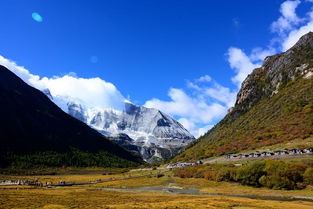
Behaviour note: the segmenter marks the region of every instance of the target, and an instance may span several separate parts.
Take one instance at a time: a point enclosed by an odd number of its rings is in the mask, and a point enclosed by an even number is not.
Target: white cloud
[[[251,53],[246,54],[242,49],[235,47],[230,47],[227,54],[229,63],[231,68],[235,71],[235,75],[232,79],[233,83],[239,88],[241,84],[244,80],[253,70],[261,65],[265,57],[275,54],[281,50],[276,48],[272,44],[279,42],[278,45],[283,46],[282,48],[286,49],[295,43],[301,35],[306,34],[295,29],[298,25],[305,21],[305,18],[300,18],[296,13],[296,9],[299,5],[301,3],[300,0],[287,0],[281,4],[280,9],[281,16],[275,21],[271,24],[271,28],[273,32],[278,34],[278,37],[272,39],[269,45],[264,48],[258,47],[251,50]],[[308,31],[308,27],[303,29],[303,31]],[[287,32],[290,32],[289,36],[287,36]],[[302,33],[299,35],[296,33]]]
[[[205,76],[202,76],[195,81],[199,82],[209,82],[213,79],[208,75],[203,75]]]
[[[252,49],[250,54],[246,54],[242,49],[234,47],[229,47],[227,55],[230,66],[236,73],[232,80],[237,86],[239,88],[241,84],[247,76],[254,69],[260,66],[266,56],[272,55],[282,51],[285,51],[292,47],[299,39],[300,37],[313,30],[313,8],[307,13],[306,17],[299,17],[296,12],[297,8],[301,2],[300,0],[287,0],[281,4],[280,9],[281,16],[275,21],[271,24],[271,28],[273,32],[277,34],[270,42],[270,44],[264,48],[259,47]],[[306,0],[310,2],[313,2],[313,0]],[[272,46],[277,43],[276,47]],[[210,96],[214,96],[213,94]]]
[[[196,130],[198,131],[196,133],[198,137],[202,136],[206,133],[212,128],[213,128],[213,125],[207,125],[202,127]]]
[[[277,21],[274,21],[271,25],[271,30],[278,35],[271,40],[269,45],[265,48],[261,48],[259,47],[252,49],[250,54],[246,54],[242,49],[234,47],[229,47],[227,55],[230,66],[236,73],[232,80],[237,86],[239,88],[244,79],[252,72],[252,70],[260,66],[266,56],[272,55],[282,51],[286,51],[291,47],[298,41],[300,37],[309,32],[313,30],[313,11],[310,11],[307,15],[307,17],[299,17],[296,13],[296,9],[302,1],[299,0],[287,0],[281,4],[280,9],[281,17],[279,17]],[[278,46],[274,47],[273,45],[275,42]]]
[[[208,130],[208,128],[213,126],[210,124],[214,124],[214,120],[219,119],[226,114],[228,108],[218,103],[212,103],[208,104],[204,98],[194,98],[186,94],[184,90],[172,88],[169,91],[170,101],[163,101],[155,98],[147,101],[144,106],[151,108],[155,108],[159,109],[164,112],[173,116],[177,116],[180,123],[196,137],[198,137],[202,134],[204,129]]]
[[[291,30],[295,25],[299,24],[302,20],[302,19],[298,17],[295,11],[299,4],[301,3],[300,0],[289,0],[282,3],[280,8],[280,12],[282,16],[278,18],[278,20],[272,23],[271,28],[273,32],[283,33],[287,30]]]
[[[225,87],[212,80],[210,76],[206,75],[194,80],[193,82],[187,80],[187,86],[191,92],[187,94],[187,91],[182,89],[172,88],[168,91],[169,101],[164,101],[156,98],[146,101],[145,106],[159,109],[170,115],[176,117],[181,124],[195,136],[198,137],[204,134],[208,130],[213,127],[214,124],[226,114],[228,109],[234,105],[236,96],[236,92]]]
[[[66,105],[62,103],[64,101],[57,98],[62,97],[68,97],[79,100],[88,106],[121,109],[123,108],[123,102],[126,100],[114,85],[99,78],[79,78],[73,71],[64,76],[55,76],[51,78],[41,77],[37,75],[31,74],[28,70],[12,61],[0,56],[0,64],[6,67],[30,85],[40,90],[49,89],[56,102],[59,106],[65,110]],[[178,116],[180,121],[184,126],[188,130],[195,136],[200,136],[213,126],[211,125],[207,125],[217,118],[221,118],[226,113],[228,106],[217,102],[208,104],[204,96],[211,95],[219,101],[226,103],[230,101],[224,99],[218,99],[217,94],[225,94],[225,98],[229,96],[229,91],[221,86],[216,86],[216,93],[213,89],[205,88],[198,86],[193,82],[189,82],[190,88],[194,87],[198,95],[197,99],[187,95],[183,90],[174,88],[170,89],[169,94],[171,101],[162,101],[157,99],[153,99],[146,102],[145,106],[159,109],[173,116]],[[207,84],[212,80],[210,76],[206,75],[194,80],[200,84]]]
[[[193,82],[187,81],[187,87],[195,90],[200,91],[201,89],[201,87],[200,86]]]
[[[252,51],[249,57],[252,62],[259,62],[263,60],[268,56],[275,54],[277,51],[276,49],[272,47],[268,47],[267,49],[263,49],[263,48],[258,47],[253,49],[252,50]]]
[[[214,119],[223,115],[227,110],[225,107],[218,103],[207,104],[205,100],[201,98],[195,98],[191,97],[185,93],[182,89],[170,88],[168,95],[171,100],[169,101],[163,101],[155,98],[147,101],[144,106],[152,108],[156,108],[161,110],[173,116],[183,117],[193,122],[200,123],[210,123]]]
[[[279,45],[279,50],[284,51],[288,50],[290,48],[298,41],[300,37],[313,30],[313,8],[303,17],[299,17],[296,13],[296,9],[302,1],[297,0],[293,1],[288,0],[281,4],[281,12],[282,16],[276,21],[272,23],[272,31],[278,34],[278,38],[275,38]],[[313,2],[312,0],[306,0],[306,2]]]
[[[0,64],[4,66],[9,69],[23,80],[30,85],[35,86],[36,88],[40,88],[37,85],[40,78],[39,76],[31,74],[28,70],[21,66],[19,66],[14,62],[7,59],[0,55]]]
[[[234,103],[235,95],[241,84],[244,80],[255,68],[260,67],[265,57],[269,56],[288,49],[294,45],[299,39],[303,35],[313,30],[313,10],[307,13],[307,17],[299,17],[296,13],[296,9],[302,1],[296,0],[292,1],[288,0],[281,4],[280,10],[281,16],[278,20],[272,23],[271,26],[272,31],[278,35],[270,41],[270,44],[264,48],[259,47],[252,49],[250,54],[246,54],[242,49],[234,47],[229,47],[227,54],[230,67],[234,70],[235,74],[232,78],[233,83],[237,85],[237,90],[231,90],[227,88],[217,85],[213,88],[206,89],[206,94],[229,107]],[[191,83],[188,85],[196,90],[199,90],[199,86]],[[222,97],[218,95],[230,95],[226,97]],[[275,42],[278,46],[274,47]]]
[[[313,30],[313,20],[312,20],[305,25],[297,29],[292,30],[284,40],[282,44],[282,50],[285,51],[292,47],[299,39],[302,36],[309,32],[312,32]]]
[[[187,129],[187,131],[188,129],[190,133],[197,138],[203,135],[214,126],[212,125],[205,125],[198,127],[195,123],[189,122],[191,121],[185,118],[181,118],[177,120]]]
[[[241,84],[247,76],[250,72],[251,73],[254,68],[259,67],[259,64],[256,64],[252,63],[251,59],[240,49],[238,48],[232,47],[230,48],[229,49],[227,54],[228,56],[228,61],[230,65],[231,68],[235,70],[236,74],[232,79],[232,80],[237,86],[239,88]]]
[[[119,109],[123,108],[123,102],[125,99],[115,86],[111,83],[105,81],[99,78],[78,78],[75,74],[71,73],[67,75],[60,77],[47,78],[47,77],[40,78],[40,76],[31,74],[30,72],[23,67],[19,66],[14,62],[0,56],[0,64],[5,66],[27,83],[32,86],[41,90],[48,88],[50,91],[53,97],[59,96],[64,97],[69,97],[74,99],[78,99],[85,102],[88,105],[96,107],[112,108]]]
[[[229,63],[231,68],[235,71],[236,74],[232,78],[233,83],[236,84],[237,88],[239,89],[241,85],[241,84],[245,79],[255,68],[260,67],[265,57],[275,54],[278,51],[274,48],[269,46],[270,47],[268,47],[264,49],[259,47],[252,49],[250,55],[247,55],[242,49],[234,47],[230,47],[227,54]]]
[[[307,17],[299,17],[296,13],[297,8],[301,2],[300,0],[287,0],[281,4],[280,9],[281,16],[275,21],[271,25],[271,30],[278,35],[272,39],[269,44],[265,49],[260,47],[252,49],[250,55],[247,55],[242,49],[234,47],[230,47],[227,54],[229,63],[231,68],[235,70],[236,74],[231,80],[239,87],[248,74],[251,73],[254,68],[259,67],[266,56],[272,55],[282,51],[286,51],[291,47],[298,41],[300,37],[309,32],[313,30],[313,10],[307,13]],[[279,45],[276,48],[272,46],[274,42]]]
[[[42,78],[39,82],[44,86],[49,89],[53,96],[58,96],[73,97],[85,102],[89,106],[93,107],[114,108],[119,110],[123,108],[123,104],[124,98],[114,85],[99,78],[79,78],[66,75],[62,77],[47,78],[47,77]]]
[[[205,95],[209,96],[211,98],[215,99],[220,102],[224,104],[227,108],[229,108],[233,106],[235,102],[237,92],[235,91],[230,90],[230,89],[220,85],[221,84],[216,83],[215,82],[213,87],[206,88],[204,89],[205,93]]]
[[[40,90],[49,89],[56,102],[61,108],[65,110],[66,105],[62,103],[64,101],[57,98],[62,97],[68,97],[79,100],[87,106],[119,109],[123,109],[123,102],[126,100],[113,84],[105,81],[99,78],[79,78],[76,73],[72,72],[64,76],[55,76],[51,78],[41,77],[37,75],[31,74],[28,70],[12,61],[0,56],[0,64],[6,67],[30,85]],[[169,95],[172,101],[166,102],[157,99],[153,99],[146,102],[145,106],[149,107],[153,107],[175,116],[179,116],[181,122],[187,130],[196,136],[203,134],[207,130],[213,126],[211,125],[205,125],[216,118],[223,116],[228,109],[219,103],[215,103],[208,105],[205,100],[198,98],[193,98],[185,93],[183,90],[173,88],[169,90]],[[201,83],[206,83],[211,81],[211,78],[206,74],[195,81]],[[190,85],[198,86],[197,85],[190,81]],[[199,87],[199,91],[203,90]]]

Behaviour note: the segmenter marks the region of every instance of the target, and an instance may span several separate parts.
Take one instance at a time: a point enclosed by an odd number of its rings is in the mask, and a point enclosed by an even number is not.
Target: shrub
[[[174,169],[174,175],[183,178],[203,178],[214,181],[232,181],[247,185],[258,187],[262,186],[274,189],[301,189],[308,185],[313,185],[313,164],[309,162],[304,163],[267,160],[269,161],[263,161],[251,162],[241,167],[237,167],[227,164],[202,165],[183,168],[178,169]]]
[[[307,168],[304,173],[303,175],[304,181],[305,184],[308,185],[313,185],[313,168]]]
[[[241,184],[255,186],[261,186],[260,182],[259,184],[259,180],[265,173],[263,170],[265,166],[265,162],[261,161],[257,162],[254,162],[245,166],[239,168],[236,172],[234,180],[240,182]]]
[[[234,181],[235,171],[234,169],[228,168],[224,168],[226,169],[222,169],[218,171],[216,180],[219,181]]]
[[[264,169],[265,175],[260,178],[260,182],[263,186],[275,189],[301,189],[303,186],[303,174],[307,166],[305,164],[299,163],[288,163],[280,161],[267,161]]]
[[[205,178],[205,179],[213,181],[216,181],[217,177],[217,171],[208,171],[204,174]]]
[[[160,178],[164,176],[164,174],[162,173],[158,173],[157,176],[157,178]]]
[[[270,176],[263,175],[259,180],[259,183],[263,186],[273,189],[277,189],[290,188],[291,183],[289,179],[285,177],[281,177],[276,175]]]

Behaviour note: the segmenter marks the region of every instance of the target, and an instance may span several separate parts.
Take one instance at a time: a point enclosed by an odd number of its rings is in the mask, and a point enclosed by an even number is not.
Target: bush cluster
[[[265,187],[273,189],[285,189],[289,190],[298,189],[302,189],[309,185],[313,185],[313,166],[311,163],[291,162],[269,160],[267,161],[261,161],[253,162],[237,167],[233,165],[202,165],[196,166],[177,169],[174,170],[174,175],[183,178],[205,178],[209,180],[218,181],[238,182],[244,185],[248,185],[256,187]]]

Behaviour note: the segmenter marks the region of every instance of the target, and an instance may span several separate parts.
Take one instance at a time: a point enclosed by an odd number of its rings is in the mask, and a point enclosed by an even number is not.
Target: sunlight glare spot
[[[35,12],[33,13],[32,14],[32,18],[37,22],[42,22],[43,20],[43,19],[39,13]]]

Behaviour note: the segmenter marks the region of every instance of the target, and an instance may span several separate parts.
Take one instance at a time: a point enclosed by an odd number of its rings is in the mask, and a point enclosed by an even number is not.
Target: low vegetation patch
[[[209,180],[218,181],[237,182],[246,185],[257,187],[265,187],[273,189],[284,189],[289,190],[298,189],[302,189],[309,185],[313,185],[313,162],[291,162],[268,160],[266,161],[259,161],[248,163],[244,165],[220,164],[200,165],[191,167],[187,167],[174,170],[174,175],[183,178],[205,178]]]

